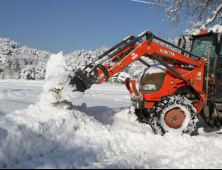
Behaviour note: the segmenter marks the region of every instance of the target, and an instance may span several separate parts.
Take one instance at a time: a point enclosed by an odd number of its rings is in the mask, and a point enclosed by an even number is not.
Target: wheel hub
[[[184,121],[185,117],[184,113],[180,110],[182,109],[176,108],[175,108],[171,110],[166,113],[165,117],[165,121],[167,125],[171,128],[177,129],[181,127]]]

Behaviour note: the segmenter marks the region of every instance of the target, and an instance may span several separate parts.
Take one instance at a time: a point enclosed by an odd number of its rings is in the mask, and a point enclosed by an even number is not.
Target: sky
[[[94,51],[99,48],[106,47],[110,48],[121,41],[121,40],[130,35],[136,36],[145,30],[149,30],[158,36],[173,38],[181,34],[184,28],[181,29],[175,34],[168,24],[162,22],[165,17],[163,13],[152,11],[150,5],[132,1],[133,0],[0,0],[0,38],[8,38],[19,43],[22,46],[27,46],[30,48],[34,48],[48,51],[52,53],[57,53],[61,51],[66,54],[79,50],[90,50]]]

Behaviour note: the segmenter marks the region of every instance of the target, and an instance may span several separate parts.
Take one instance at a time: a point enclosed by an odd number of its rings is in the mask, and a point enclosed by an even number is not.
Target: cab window
[[[194,38],[191,50],[191,52],[201,57],[203,54],[206,58],[208,55],[208,51],[209,47],[211,49],[211,53],[210,57],[213,58],[214,58],[215,54],[215,46],[212,45],[213,37],[213,35],[207,35],[209,36],[196,37]],[[191,57],[193,59],[197,59],[192,56]]]

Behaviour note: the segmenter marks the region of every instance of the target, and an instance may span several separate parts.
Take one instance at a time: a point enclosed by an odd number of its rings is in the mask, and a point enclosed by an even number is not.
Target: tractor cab
[[[208,84],[210,86],[208,97],[212,97],[210,96],[213,95],[213,100],[216,102],[222,102],[222,43],[220,39],[221,34],[217,33],[213,33],[212,32],[204,34],[202,33],[192,37],[193,41],[191,51],[193,53],[200,56],[205,56],[203,57],[208,58],[209,47],[210,48],[209,65],[209,80],[213,81]],[[207,68],[208,60],[206,63],[204,87],[205,92],[208,87],[206,87],[207,81]],[[210,88],[214,85],[214,89]],[[214,93],[211,91],[214,90]]]
[[[191,52],[197,55],[202,56],[203,56],[209,60],[206,62],[204,78],[204,86],[203,88],[206,93],[207,99],[207,104],[204,115],[206,119],[207,118],[218,120],[222,121],[222,48],[221,33],[217,33],[209,32],[209,34],[207,30],[201,32],[197,35],[191,37],[192,41],[192,43]],[[193,59],[195,58],[191,56],[192,60]],[[210,52],[209,54],[209,50],[210,48]]]

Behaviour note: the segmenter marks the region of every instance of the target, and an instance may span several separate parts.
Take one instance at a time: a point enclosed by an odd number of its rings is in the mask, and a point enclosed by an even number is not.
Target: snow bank
[[[59,144],[56,140],[59,136],[58,134],[63,130],[69,128],[62,125],[66,124],[67,125],[63,118],[67,116],[67,114],[58,113],[59,111],[50,107],[42,106],[37,105],[35,106],[31,106],[26,110],[22,110],[14,112],[16,113],[9,114],[3,118],[0,122],[1,126],[0,128],[1,130],[0,134],[1,138],[1,144],[0,167],[3,168],[18,163],[22,161],[30,160],[34,157],[38,157],[45,153],[45,152],[49,152]],[[66,118],[65,121],[70,120]]]
[[[69,75],[70,75],[69,71],[67,67],[65,59],[63,55],[63,52],[59,52],[61,53],[51,55],[46,67],[46,76],[43,87],[44,92],[41,97],[41,100],[44,104],[45,102],[50,103],[55,103],[61,101],[74,99],[82,97],[84,93],[80,92],[74,92],[72,91],[76,89],[75,86],[71,86],[69,85],[70,79]]]
[[[129,109],[124,109],[115,115],[113,124],[104,125],[99,122],[93,117],[88,116],[80,110],[87,110],[87,108],[76,107],[66,102],[50,105],[39,103],[28,108],[29,109],[17,111],[6,116],[0,120],[0,161],[0,168],[36,168],[40,169],[45,168],[136,168],[221,168],[222,164],[220,157],[222,153],[222,137],[212,137],[181,135],[172,133],[168,133],[164,136],[156,135],[152,132],[149,125],[137,123],[135,116],[130,114]]]

